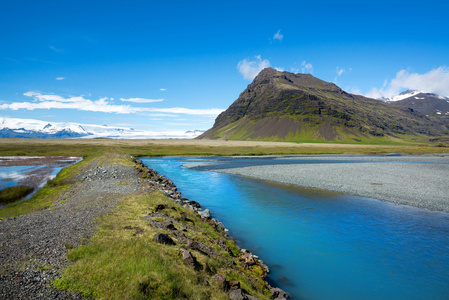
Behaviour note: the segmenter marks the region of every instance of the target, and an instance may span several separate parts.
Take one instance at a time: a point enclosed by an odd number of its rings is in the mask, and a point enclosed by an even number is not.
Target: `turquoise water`
[[[249,249],[267,263],[271,271],[269,279],[298,299],[449,299],[449,214],[417,209],[364,198],[348,196],[328,192],[289,187],[227,174],[194,170],[183,167],[185,163],[210,160],[197,158],[154,158],[142,160],[146,165],[172,180],[185,197],[199,202],[202,206],[211,210],[213,216],[222,221],[241,247]],[[234,158],[228,162],[237,163]],[[227,162],[221,158],[220,162]]]

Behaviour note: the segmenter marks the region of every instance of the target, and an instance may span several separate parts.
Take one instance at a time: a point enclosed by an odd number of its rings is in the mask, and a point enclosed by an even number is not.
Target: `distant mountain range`
[[[393,104],[402,106],[407,107],[426,115],[432,114],[438,116],[449,115],[449,98],[445,97],[432,93],[427,93],[419,91],[413,90],[408,90],[403,92],[397,96],[389,98],[383,98],[380,100],[386,101]]]
[[[193,138],[203,133],[205,131],[197,130],[192,130],[184,132],[157,132],[138,130],[132,128],[118,127],[112,127],[105,125],[92,125],[64,122],[51,122],[28,119],[10,118],[0,117],[0,138],[129,138],[142,139],[146,138],[150,139],[167,138]]]
[[[393,104],[348,93],[344,91],[334,84],[320,80],[309,74],[295,74],[287,72],[281,72],[271,68],[267,68],[261,71],[250,85],[242,92],[237,100],[225,111],[218,116],[213,127],[197,138],[216,139],[286,141],[303,142],[312,141],[339,141],[346,142],[379,140],[388,141],[398,141],[404,138],[413,139],[417,138],[442,136],[449,133],[449,122],[445,123],[436,120],[423,114],[417,109],[402,106],[402,102],[411,97],[425,97],[418,93],[399,99]]]

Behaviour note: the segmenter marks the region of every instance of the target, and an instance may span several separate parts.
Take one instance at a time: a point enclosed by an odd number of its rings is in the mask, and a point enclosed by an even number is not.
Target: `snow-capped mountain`
[[[432,93],[427,93],[419,91],[413,90],[408,90],[396,96],[392,97],[386,101],[394,104],[410,108],[423,114],[449,115],[449,98],[445,97]],[[381,100],[385,100],[385,98]]]
[[[378,100],[381,100],[387,102],[393,102],[402,100],[406,99],[410,97],[414,97],[424,92],[419,91],[415,90],[406,90],[398,95],[390,97],[383,97]]]
[[[132,128],[120,127],[115,127],[104,125],[93,125],[63,122],[51,122],[29,119],[10,118],[0,117],[0,138],[122,138],[151,139],[174,138],[194,138],[204,132],[200,130],[192,130],[185,132],[181,131],[159,132],[136,130]]]

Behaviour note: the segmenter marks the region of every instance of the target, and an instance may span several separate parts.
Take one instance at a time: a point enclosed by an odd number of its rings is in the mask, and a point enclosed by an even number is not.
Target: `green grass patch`
[[[34,188],[20,185],[21,186],[17,186],[7,187],[0,191],[0,204],[5,204],[17,201],[24,198],[28,195],[34,191]]]
[[[172,200],[167,199],[163,194],[155,192],[144,196],[131,196],[123,200],[115,211],[99,219],[99,228],[97,234],[87,243],[69,251],[68,259],[74,263],[64,271],[63,276],[52,283],[55,288],[78,291],[84,295],[102,299],[228,299],[227,294],[213,286],[208,285],[211,275],[204,271],[196,272],[183,263],[178,246],[172,246],[157,244],[153,239],[153,235],[161,230],[153,227],[147,222],[142,219],[150,213],[156,204],[173,204]],[[200,262],[210,265],[210,269],[217,269],[220,265],[195,252],[194,254]],[[204,223],[189,212],[188,217],[195,220],[197,224]],[[173,216],[180,215],[177,210],[167,209]],[[141,229],[141,234],[133,234],[135,228]],[[179,207],[180,212],[183,208]]]

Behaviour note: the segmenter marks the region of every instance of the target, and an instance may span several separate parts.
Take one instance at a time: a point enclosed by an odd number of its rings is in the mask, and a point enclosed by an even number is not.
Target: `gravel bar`
[[[305,187],[332,191],[422,208],[440,211],[449,212],[449,154],[427,155],[404,155],[398,156],[394,155],[378,156],[317,155],[311,156],[277,156],[265,157],[266,161],[255,162],[262,157],[258,157],[253,164],[249,163],[248,166],[236,167],[239,158],[235,158],[228,169],[226,162],[217,165],[213,163],[205,164],[189,164],[185,166],[201,169],[238,175]]]

